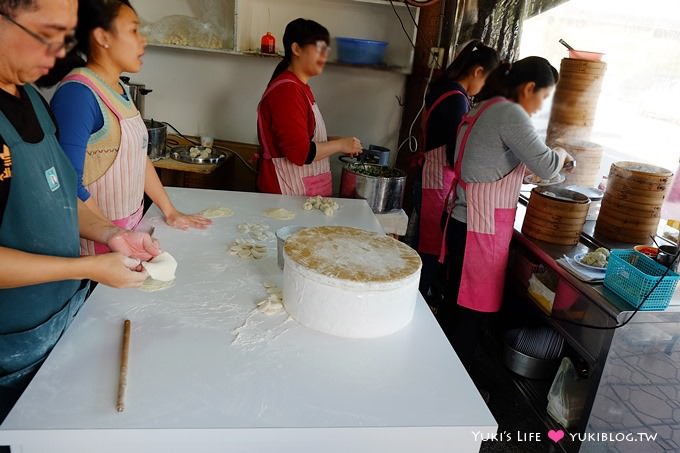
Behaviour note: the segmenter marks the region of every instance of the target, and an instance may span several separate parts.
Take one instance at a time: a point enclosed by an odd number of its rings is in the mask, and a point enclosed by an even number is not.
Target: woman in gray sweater
[[[482,333],[482,325],[489,313],[497,312],[500,308],[519,191],[526,169],[546,180],[556,176],[570,156],[562,149],[551,150],[538,135],[530,120],[530,116],[540,110],[543,102],[552,92],[559,76],[556,69],[545,59],[538,57],[529,57],[510,64],[503,64],[490,74],[484,88],[477,98],[478,104],[463,119],[457,136],[455,169],[459,178],[455,187],[455,201],[447,224],[446,239],[450,260],[449,284],[447,290],[447,299],[438,315],[439,321],[464,365],[468,368]]]

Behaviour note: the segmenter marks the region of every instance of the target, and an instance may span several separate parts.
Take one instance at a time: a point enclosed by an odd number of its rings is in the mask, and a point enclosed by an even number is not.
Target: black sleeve
[[[463,116],[468,111],[468,102],[464,95],[458,94],[453,94],[441,102],[434,110],[429,117],[427,144],[428,149],[433,149],[443,145],[447,145],[447,155],[450,165],[453,164],[458,126]]]
[[[306,165],[311,164],[314,160],[316,156],[316,144],[314,141],[310,141],[310,147],[308,153],[307,160],[306,158],[305,163]]]
[[[4,216],[4,211],[8,201],[10,186],[12,172],[10,150],[5,144],[4,140],[0,135],[0,149],[2,150],[0,153],[0,225],[2,224],[2,220]]]

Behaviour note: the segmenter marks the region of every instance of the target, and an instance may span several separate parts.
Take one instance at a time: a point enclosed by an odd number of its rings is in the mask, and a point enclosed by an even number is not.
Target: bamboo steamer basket
[[[659,217],[648,217],[629,215],[611,208],[608,206],[600,207],[600,216],[607,216],[607,223],[612,226],[621,227],[637,231],[645,231],[651,228],[656,228],[660,219]]]
[[[661,218],[661,207],[659,206],[643,205],[631,202],[609,198],[604,211],[613,211],[623,215],[637,217]]]
[[[579,139],[560,138],[554,142],[554,146],[564,148],[575,160],[578,164],[571,173],[565,174],[565,184],[578,185],[588,187],[593,187],[597,184],[603,153],[603,147],[596,143]]]
[[[584,122],[594,122],[595,118],[595,112],[582,108],[578,108],[572,109],[556,107],[552,111],[552,115],[557,115],[561,122],[566,122],[569,124]]]
[[[581,108],[591,110],[596,106],[598,101],[595,96],[589,98],[582,96],[582,92],[564,90],[555,95],[553,99],[553,105],[562,110]]]
[[[614,163],[610,168],[607,187],[601,205],[595,228],[596,233],[621,242],[630,243],[646,243],[649,236],[656,233],[660,219],[662,205],[672,178],[672,172],[666,169],[642,163],[623,161]]]
[[[547,186],[548,187],[536,187],[532,189],[522,227],[522,233],[531,238],[559,245],[574,245],[578,243],[587,214],[590,203],[589,198],[579,193],[565,189]]]
[[[573,96],[578,93],[592,91],[596,94],[601,90],[602,84],[602,80],[595,80],[574,78],[559,80],[557,87],[560,89],[556,91],[556,95],[559,90],[558,98]]]
[[[634,162],[624,161],[611,164],[609,180],[616,176],[625,178],[628,181],[645,184],[667,184],[671,182],[673,174],[670,170],[652,165]]]
[[[633,244],[645,244],[649,242],[650,237],[650,233],[646,231],[637,231],[624,228],[611,226],[605,226],[601,225],[595,229],[595,236],[602,236],[609,239],[613,239],[622,242]],[[617,239],[620,237],[625,239]]]
[[[612,191],[619,192],[641,197],[652,198],[663,198],[663,195],[670,185],[666,183],[642,182],[619,177],[615,177],[611,182],[609,180],[607,185],[612,187]]]
[[[661,206],[665,198],[665,192],[648,192],[650,196],[640,195],[635,195],[634,190],[624,191],[613,189],[609,192],[609,199],[615,200],[621,204],[620,202],[628,202],[628,207],[631,208],[654,207]]]
[[[607,65],[606,62],[589,60],[563,58],[561,61],[560,72],[566,72],[598,74],[603,74],[606,70]]]
[[[549,122],[547,130],[546,143],[552,147],[554,142],[559,137],[589,139],[595,120],[598,100],[607,66],[605,62],[565,58],[561,61],[560,70],[560,79],[555,90]]]

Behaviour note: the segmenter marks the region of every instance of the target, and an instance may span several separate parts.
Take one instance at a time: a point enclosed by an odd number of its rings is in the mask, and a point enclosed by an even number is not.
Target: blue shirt
[[[54,94],[51,100],[50,105],[57,124],[59,141],[64,151],[71,162],[77,174],[77,189],[78,197],[83,201],[89,200],[90,194],[83,185],[83,172],[87,146],[90,136],[102,128],[104,124],[103,115],[94,93],[85,85],[75,82],[70,82],[60,86]]]

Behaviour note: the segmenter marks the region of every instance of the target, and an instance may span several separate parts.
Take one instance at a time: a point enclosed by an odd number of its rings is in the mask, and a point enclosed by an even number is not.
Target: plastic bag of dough
[[[220,49],[228,47],[225,31],[220,29],[212,23],[203,21],[194,17],[179,15],[170,15],[163,18],[156,22],[147,24],[142,27],[142,33],[146,36],[148,41],[152,43],[204,48]]]

